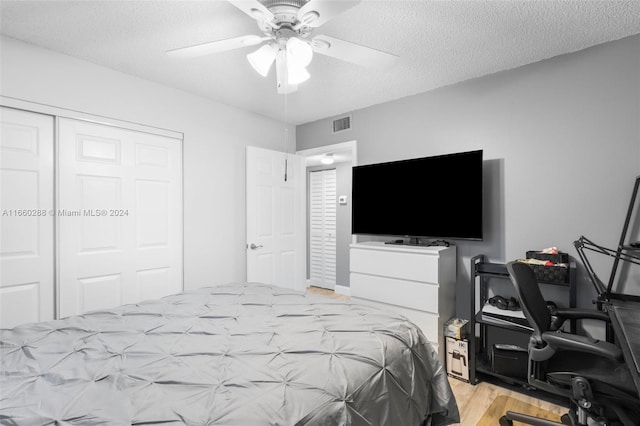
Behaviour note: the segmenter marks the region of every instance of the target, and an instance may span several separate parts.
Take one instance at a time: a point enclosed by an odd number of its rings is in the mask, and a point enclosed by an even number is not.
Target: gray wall
[[[349,246],[351,242],[351,162],[342,162],[329,166],[315,166],[307,168],[307,173],[319,170],[336,169],[337,189],[337,197],[343,195],[347,195],[347,205],[342,205],[338,204],[336,211],[337,232],[336,241],[336,285],[349,286]],[[307,248],[307,277],[309,277],[309,248]],[[307,182],[307,207],[309,204],[309,183],[310,179],[308,177]],[[307,235],[309,235],[309,209],[307,209]],[[309,242],[309,237],[307,243],[307,247]]]
[[[484,225],[485,237],[483,241],[454,241],[458,248],[456,311],[459,317],[468,317],[470,257],[484,253],[490,260],[502,262],[524,257],[526,251],[555,246],[573,256],[578,256],[572,242],[583,235],[602,245],[613,247],[617,245],[635,177],[640,174],[640,36],[634,36],[578,52],[383,104],[352,112],[352,129],[346,134],[331,134],[331,118],[297,126],[297,150],[353,140],[358,142],[358,165],[479,149],[484,149]],[[579,263],[578,306],[590,307],[595,293]],[[608,278],[611,261],[598,255],[589,256],[601,277]],[[627,280],[627,292],[640,292],[640,278]],[[631,240],[640,240],[636,225]]]

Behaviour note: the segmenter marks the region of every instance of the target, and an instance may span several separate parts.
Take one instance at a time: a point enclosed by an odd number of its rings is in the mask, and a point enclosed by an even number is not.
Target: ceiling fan
[[[358,4],[361,0],[228,0],[227,1],[257,21],[258,26],[264,35],[247,35],[166,51],[172,57],[192,58],[266,43],[255,51],[247,55],[249,62],[257,72],[266,77],[273,63],[275,62],[277,87],[277,93],[284,94],[295,92],[299,84],[307,80],[310,76],[306,68],[309,64],[314,52],[359,65],[369,67],[383,68],[393,65],[398,56],[325,35],[315,35],[315,30],[331,19]]]

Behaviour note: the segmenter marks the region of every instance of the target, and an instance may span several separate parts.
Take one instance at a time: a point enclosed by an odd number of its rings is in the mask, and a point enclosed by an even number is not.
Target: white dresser
[[[456,247],[387,245],[382,242],[353,243],[350,247],[350,294],[354,302],[375,306],[403,315],[418,326],[437,351],[440,359],[444,361],[444,351],[443,324],[455,315],[456,251]]]

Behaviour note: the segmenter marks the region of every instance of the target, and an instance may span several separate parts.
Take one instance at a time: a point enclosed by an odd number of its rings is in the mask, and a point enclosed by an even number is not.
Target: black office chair
[[[608,315],[602,311],[575,309],[556,309],[551,312],[541,293],[535,274],[527,264],[520,262],[509,262],[507,268],[518,295],[524,314],[534,330],[529,343],[528,383],[535,388],[568,398],[570,403],[570,412],[562,416],[560,423],[508,411],[500,420],[500,426],[511,425],[513,421],[542,426],[562,424],[568,425],[640,425],[640,400],[628,369],[623,360],[621,351],[615,344],[559,330],[565,320],[593,319],[608,321]]]

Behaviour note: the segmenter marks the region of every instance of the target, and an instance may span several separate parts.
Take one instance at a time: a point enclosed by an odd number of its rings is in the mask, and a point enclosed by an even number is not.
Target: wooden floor
[[[312,294],[321,295],[327,296],[343,300],[347,300],[350,298],[347,296],[335,293],[333,290],[326,289],[318,287],[310,286],[312,287],[308,287],[307,292]]]
[[[489,383],[481,382],[475,385],[471,385],[451,377],[449,380],[459,408],[461,421],[460,425],[465,426],[471,426],[476,425],[487,409],[497,396],[503,395],[512,397],[534,406],[538,407],[543,410],[556,414],[560,416],[569,410],[565,407],[560,406],[542,400]]]
[[[472,385],[456,379],[450,378],[449,380],[459,408],[461,419],[459,425],[466,426],[472,426],[476,425],[487,409],[498,395],[504,395],[512,397],[550,412],[561,415],[567,412],[567,408],[557,405],[517,392],[490,383],[482,382]],[[344,300],[349,300],[348,296],[337,294],[330,290],[314,287],[309,287],[308,292],[314,294],[337,298]]]

